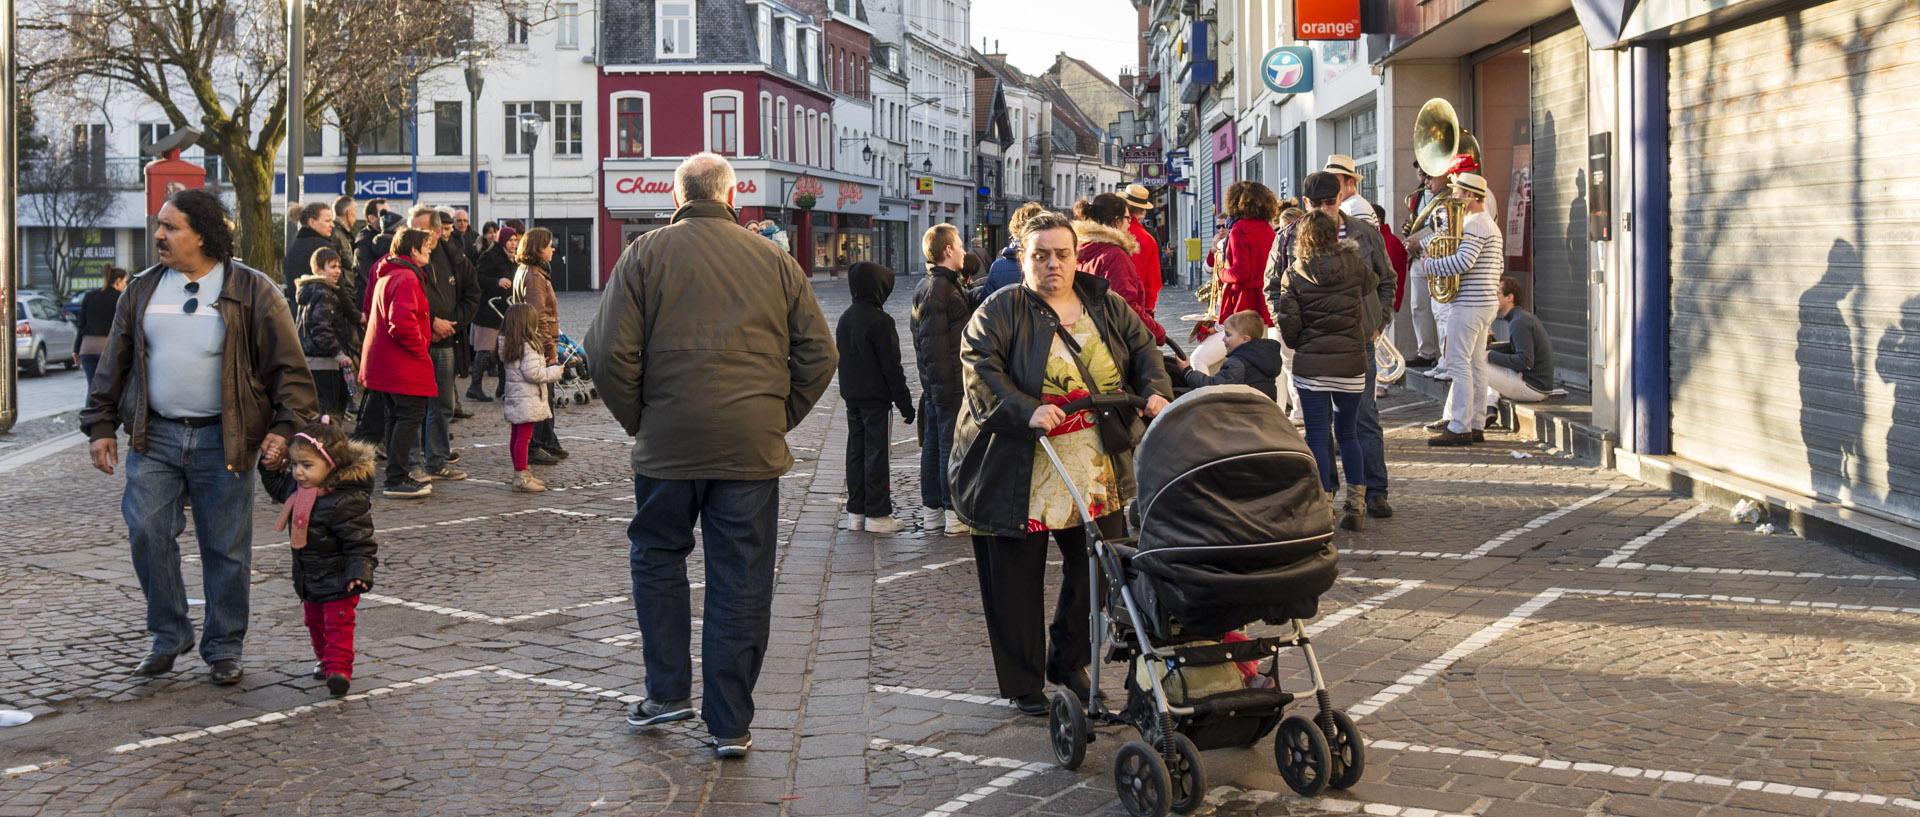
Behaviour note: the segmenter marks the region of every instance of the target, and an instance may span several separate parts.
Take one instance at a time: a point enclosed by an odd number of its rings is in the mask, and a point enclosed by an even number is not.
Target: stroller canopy
[[[1140,508],[1140,550],[1286,542],[1331,534],[1332,524],[1313,455],[1296,428],[1273,400],[1246,386],[1215,386],[1196,390],[1175,401],[1153,421],[1135,456]]]
[[[1261,619],[1309,618],[1316,613],[1318,597],[1334,584],[1338,561],[1332,545],[1333,519],[1310,448],[1276,403],[1248,386],[1205,387],[1183,396],[1156,417],[1139,446],[1135,459],[1140,509],[1138,550],[1131,564],[1150,581],[1154,608],[1174,616],[1195,633],[1224,632]]]

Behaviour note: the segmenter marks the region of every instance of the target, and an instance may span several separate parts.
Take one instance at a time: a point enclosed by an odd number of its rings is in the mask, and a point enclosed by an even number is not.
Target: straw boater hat
[[[1484,199],[1490,196],[1490,190],[1485,179],[1478,174],[1467,172],[1463,172],[1455,174],[1449,185],[1452,188],[1477,195]]]
[[[1130,184],[1122,196],[1130,206],[1145,209],[1153,209],[1154,205],[1151,200],[1151,193],[1148,188],[1140,184]]]
[[[1335,154],[1328,157],[1324,171],[1353,178],[1357,180],[1362,176],[1357,172],[1354,160],[1349,156],[1341,154]]]

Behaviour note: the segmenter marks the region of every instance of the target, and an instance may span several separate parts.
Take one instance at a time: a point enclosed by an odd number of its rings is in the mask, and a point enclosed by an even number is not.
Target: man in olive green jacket
[[[739,226],[732,205],[736,184],[733,170],[721,156],[703,152],[684,161],[675,174],[676,212],[670,225],[646,234],[625,248],[608,283],[585,343],[593,379],[610,412],[634,438],[636,516],[629,527],[633,595],[643,637],[646,696],[627,710],[628,724],[646,725],[691,718],[690,593],[685,563],[694,543],[690,508],[701,518],[707,569],[702,714],[720,757],[740,757],[751,748],[752,695],[769,639],[778,506],[778,480],[794,463],[784,436],[802,420],[824,393],[838,366],[831,331],[800,265],[773,244]]]

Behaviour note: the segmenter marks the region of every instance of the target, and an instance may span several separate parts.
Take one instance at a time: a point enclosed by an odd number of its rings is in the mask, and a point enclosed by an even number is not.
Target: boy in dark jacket
[[[841,316],[836,327],[836,341],[839,351],[839,392],[847,408],[849,428],[846,457],[847,515],[843,528],[888,533],[903,531],[905,524],[894,518],[888,486],[889,469],[888,404],[898,407],[905,422],[912,425],[915,413],[900,357],[898,336],[893,319],[883,308],[893,288],[895,276],[891,269],[871,262],[857,262],[849,270],[849,287],[854,303]]]
[[[1175,359],[1174,364],[1187,386],[1193,388],[1216,385],[1233,384],[1248,385],[1258,390],[1270,399],[1277,399],[1276,381],[1282,370],[1281,346],[1279,342],[1264,337],[1264,323],[1258,313],[1252,310],[1243,310],[1229,316],[1224,322],[1224,341],[1229,352],[1216,373],[1210,376],[1189,366],[1184,359]]]
[[[922,529],[956,536],[969,530],[954,512],[946,477],[952,448],[954,425],[962,406],[963,394],[960,354],[962,338],[974,305],[965,292],[962,268],[968,255],[961,249],[958,231],[951,225],[942,224],[930,229],[923,238],[923,252],[930,264],[929,273],[913,294],[911,327],[923,400],[921,416],[923,423],[921,469]]]

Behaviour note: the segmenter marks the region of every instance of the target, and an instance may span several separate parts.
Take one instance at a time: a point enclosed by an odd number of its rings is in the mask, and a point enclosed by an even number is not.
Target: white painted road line
[[[1349,620],[1379,607],[1391,600],[1415,589],[1424,583],[1422,580],[1389,580],[1398,585],[1393,588],[1364,600],[1352,606],[1344,608],[1320,619],[1305,629],[1309,637],[1313,637]]]
[[[1543,515],[1525,524],[1507,531],[1491,539],[1467,553],[1456,553],[1436,551],[1414,551],[1383,549],[1349,549],[1345,553],[1361,555],[1395,555],[1437,559],[1468,560],[1478,559],[1519,537],[1600,500],[1610,497],[1625,489],[1625,486],[1615,486],[1576,502]]]
[[[1873,581],[1912,582],[1920,580],[1913,576],[1874,574],[1832,574],[1775,570],[1707,567],[1625,562],[1610,567],[1625,570],[1640,570],[1655,572],[1709,574],[1850,581]]]
[[[1348,709],[1348,715],[1357,721],[1387,705],[1448,668],[1460,660],[1486,646],[1544,608],[1567,591],[1552,587],[1517,607],[1505,617],[1488,625],[1448,651],[1405,675],[1367,700]]]
[[[875,580],[876,585],[886,584],[896,580],[921,573],[934,571],[975,561],[971,556],[946,562],[925,565],[921,567],[895,573]]]
[[[1691,508],[1668,520],[1622,546],[1597,563],[1597,568],[1611,568],[1616,567],[1641,548],[1661,538],[1679,526],[1709,510],[1710,506],[1697,504]]]
[[[1729,603],[1783,606],[1842,611],[1894,613],[1920,617],[1920,608],[1885,605],[1843,604],[1835,602],[1816,602],[1801,600],[1782,600],[1747,596],[1720,594],[1687,594],[1666,592],[1562,588],[1552,588],[1562,594],[1613,597],[1640,598],[1675,601],[1707,601]]]
[[[624,602],[630,599],[625,595],[511,616],[492,616],[482,613],[409,600],[383,594],[365,593],[361,598],[378,603],[405,607],[425,612],[499,625],[511,624],[569,611]]]
[[[940,749],[928,746],[901,743],[879,738],[872,738],[869,745],[871,749],[897,752],[911,756],[947,760],[975,765],[1008,769],[1006,773],[925,813],[922,817],[946,817],[973,803],[1006,789],[1035,774],[1050,770],[1053,764],[1041,762],[1030,762],[1007,758],[974,755]]]
[[[1417,745],[1389,740],[1366,740],[1370,750],[1441,754],[1492,760],[1524,766],[1555,770],[1614,775],[1627,778],[1641,778],[1677,783],[1687,783],[1819,800],[1893,806],[1920,812],[1920,800],[1908,798],[1830,790],[1757,780],[1741,780],[1695,773],[1543,758],[1522,754]]]

